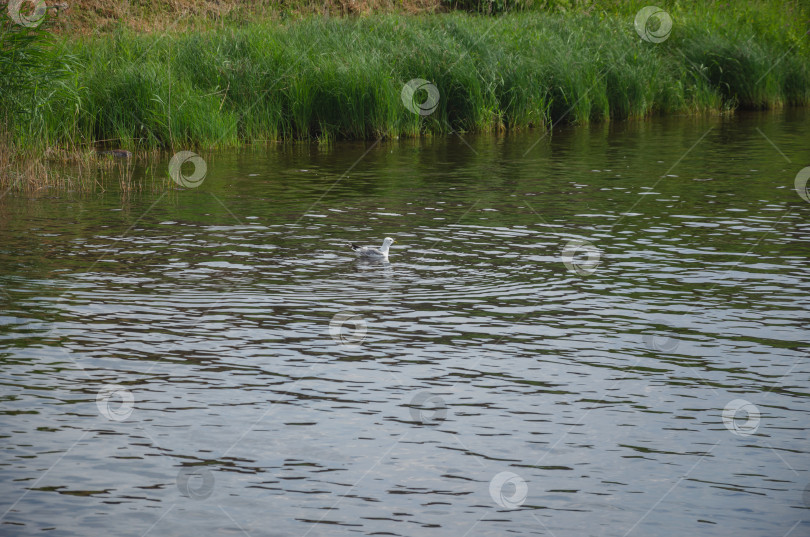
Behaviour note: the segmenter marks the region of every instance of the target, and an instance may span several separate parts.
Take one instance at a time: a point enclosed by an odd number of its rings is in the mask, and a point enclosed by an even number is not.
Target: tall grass
[[[656,44],[642,41],[634,30],[632,11],[618,2],[615,9],[591,9],[576,13],[532,11],[489,17],[460,14],[421,16],[383,15],[364,18],[307,18],[282,22],[267,20],[202,32],[167,34],[139,34],[123,29],[100,37],[59,37],[59,57],[71,59],[45,99],[37,92],[36,120],[16,109],[14,135],[54,145],[103,140],[128,148],[218,147],[272,140],[349,138],[356,139],[528,128],[544,129],[559,121],[582,123],[673,113],[711,113],[738,108],[762,108],[810,104],[810,40],[790,12],[774,8],[778,3],[726,6],[711,1],[673,10],[674,29],[668,41]],[[437,110],[426,117],[410,112],[401,101],[402,86],[414,77],[430,80],[441,95]]]
[[[55,144],[63,147],[60,153],[64,155],[67,148],[73,148],[70,161],[79,161],[80,168],[87,160],[84,155],[74,149],[81,101],[75,59],[69,55],[56,52],[55,40],[46,25],[31,27],[16,24],[6,15],[0,22],[0,189],[15,188],[28,190],[48,186],[66,187],[68,177],[52,171],[43,158]]]
[[[6,14],[0,21],[0,118],[5,119],[3,134],[13,131],[15,140],[27,146],[45,145],[49,142],[64,142],[72,138],[77,125],[81,91],[78,80],[78,66],[74,56],[59,48],[47,25],[28,27],[16,24]]]

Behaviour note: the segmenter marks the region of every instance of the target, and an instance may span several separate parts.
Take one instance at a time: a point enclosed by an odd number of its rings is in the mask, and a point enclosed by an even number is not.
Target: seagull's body
[[[386,237],[383,242],[382,246],[378,248],[366,246],[360,246],[354,243],[349,243],[350,247],[357,253],[358,257],[370,259],[387,259],[390,246],[395,242],[391,237]]]

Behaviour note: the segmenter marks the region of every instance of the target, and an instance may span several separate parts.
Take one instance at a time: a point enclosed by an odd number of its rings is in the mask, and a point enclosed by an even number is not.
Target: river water
[[[283,536],[358,535],[445,536],[797,536],[810,535],[810,333],[810,205],[794,189],[795,174],[810,163],[810,113],[804,109],[726,117],[666,118],[495,136],[464,136],[327,145],[295,144],[203,155],[208,172],[197,188],[135,192],[8,194],[0,200],[0,269],[2,404],[1,535],[214,535]],[[378,245],[386,235],[396,239],[388,262],[356,261],[346,241]]]

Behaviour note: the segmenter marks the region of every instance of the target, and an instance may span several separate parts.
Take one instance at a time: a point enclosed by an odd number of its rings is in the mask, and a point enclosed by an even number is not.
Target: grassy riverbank
[[[139,32],[124,26],[92,36],[62,32],[53,37],[41,28],[23,32],[5,22],[4,44],[30,32],[33,46],[19,52],[30,61],[0,65],[5,81],[0,104],[9,126],[5,138],[16,148],[88,150],[100,141],[129,149],[212,148],[290,139],[359,139],[528,128],[545,129],[558,121],[581,123],[677,113],[716,113],[742,108],[765,108],[810,104],[810,45],[807,12],[796,2],[723,3],[707,1],[681,4],[670,11],[673,23],[671,35],[659,44],[642,40],[634,28],[635,4],[605,3],[610,9],[589,9],[576,12],[533,10],[491,16],[457,13],[426,15],[384,14],[362,17],[268,17],[195,31]],[[426,79],[438,89],[437,108],[422,116],[403,105],[402,87],[413,78]],[[416,92],[417,102],[428,94]]]

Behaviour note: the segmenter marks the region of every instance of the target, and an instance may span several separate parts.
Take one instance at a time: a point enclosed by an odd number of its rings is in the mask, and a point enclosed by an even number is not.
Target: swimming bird
[[[387,259],[390,246],[396,241],[390,237],[386,237],[383,242],[382,246],[380,248],[376,248],[367,246],[360,246],[354,243],[349,243],[350,247],[357,253],[358,257],[374,259]]]

